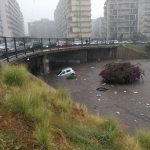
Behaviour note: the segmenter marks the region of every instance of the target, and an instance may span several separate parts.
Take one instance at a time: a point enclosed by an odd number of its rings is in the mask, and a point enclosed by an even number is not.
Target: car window
[[[66,71],[67,73],[71,71],[69,70]]]
[[[61,74],[61,75],[65,74],[65,72],[64,70]]]

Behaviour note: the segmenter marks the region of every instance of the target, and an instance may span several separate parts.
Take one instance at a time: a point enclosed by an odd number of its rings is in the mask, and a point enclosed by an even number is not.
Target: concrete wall
[[[119,59],[137,59],[141,58],[140,54],[132,50],[122,46],[121,46],[117,48],[116,58]]]
[[[52,71],[53,70],[60,68],[67,67],[71,64],[84,63],[95,61],[99,61],[117,59],[137,59],[141,58],[140,54],[139,54],[132,50],[126,48],[122,46],[118,47],[105,47],[97,48],[99,47],[93,48],[89,48],[77,50],[64,51],[60,52],[61,51],[56,52],[38,55],[36,55],[28,59],[26,58],[20,62],[17,63],[22,63],[22,62],[28,65],[28,67],[31,73],[36,74],[34,75],[43,73],[46,74]]]

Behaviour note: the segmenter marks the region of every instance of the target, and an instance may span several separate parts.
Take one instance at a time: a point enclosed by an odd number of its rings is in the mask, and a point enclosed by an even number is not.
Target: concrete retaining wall
[[[138,53],[134,51],[131,49],[121,46],[120,45],[117,49],[116,58],[119,59],[138,59],[143,57]]]

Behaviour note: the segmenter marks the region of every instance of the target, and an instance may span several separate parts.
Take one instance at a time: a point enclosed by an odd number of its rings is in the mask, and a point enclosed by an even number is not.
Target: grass
[[[54,149],[55,150],[149,150],[149,145],[150,133],[142,133],[138,134],[135,138],[127,136],[119,127],[118,122],[113,119],[108,119],[97,116],[94,116],[87,111],[86,107],[71,101],[70,95],[68,91],[64,89],[60,89],[56,90],[48,87],[45,83],[33,77],[27,76],[26,81],[21,84],[9,84],[3,80],[5,74],[2,74],[0,88],[0,101],[4,102],[0,104],[0,123],[0,129],[2,129],[6,132],[0,131],[0,149],[21,149],[23,144],[25,150],[26,149],[31,150],[35,149],[48,150]],[[18,66],[12,66],[13,68],[18,69]],[[9,74],[11,79],[11,75],[14,76],[14,74]],[[14,132],[18,134],[15,137]],[[24,73],[28,74],[27,71]],[[13,144],[10,143],[12,140]],[[23,69],[20,67],[21,71]]]
[[[47,150],[49,148],[50,142],[50,134],[49,130],[48,125],[43,124],[45,125],[40,125],[36,127],[35,134],[35,136],[37,140],[38,144],[40,144],[40,148],[43,150]]]
[[[145,47],[142,45],[128,44],[124,44],[124,46],[137,52],[141,54],[146,54],[145,51]]]
[[[27,80],[27,75],[28,77],[27,72],[25,68],[26,67],[18,66],[7,66],[4,70],[4,81],[7,85],[12,86],[22,86]]]
[[[139,143],[144,150],[150,150],[150,132],[140,132],[138,133],[136,138]]]
[[[6,150],[7,148],[8,147],[13,150],[14,149],[18,149],[16,148],[20,149],[24,147],[19,143],[19,141],[18,136],[15,134],[14,133],[12,134],[9,133],[7,134],[3,131],[0,130],[0,150]]]

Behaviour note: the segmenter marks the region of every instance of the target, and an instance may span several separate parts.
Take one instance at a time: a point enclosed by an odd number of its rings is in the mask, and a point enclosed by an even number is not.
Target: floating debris
[[[137,122],[137,120],[134,120],[134,122]]]
[[[150,108],[150,104],[148,102],[146,105],[147,108]]]
[[[88,79],[84,78],[84,82],[85,81]]]
[[[119,93],[116,91],[113,93],[116,95]]]
[[[107,84],[105,83],[101,84],[105,86]]]
[[[116,112],[116,114],[120,115],[120,112]]]
[[[101,100],[102,99],[98,99],[99,103]]]
[[[140,93],[137,91],[132,92],[135,94],[136,94]]]
[[[95,90],[99,91],[103,91],[104,92],[108,90],[108,89],[104,87],[100,87]]]
[[[127,93],[126,89],[124,92],[125,93]]]
[[[123,124],[119,126],[121,127],[120,128],[124,130],[129,129],[131,127],[129,125]]]
[[[96,67],[92,66],[91,69],[94,69]]]
[[[140,116],[144,116],[143,112],[142,114],[141,112]]]
[[[101,97],[101,94],[97,94],[97,97]]]

